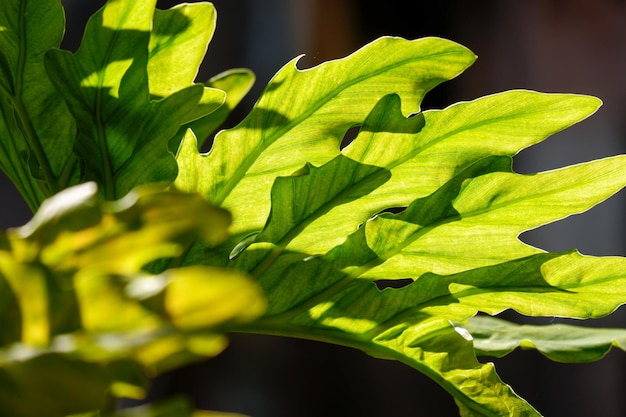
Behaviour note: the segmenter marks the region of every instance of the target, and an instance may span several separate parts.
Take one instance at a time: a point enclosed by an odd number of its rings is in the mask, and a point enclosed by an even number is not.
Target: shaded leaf
[[[479,355],[501,357],[507,355],[517,348],[528,349],[536,349],[551,360],[561,362],[590,362],[603,358],[613,346],[626,351],[626,329],[610,328],[593,328],[561,323],[542,325],[517,324],[493,317],[483,316],[473,317],[467,324],[460,325],[472,334],[475,352]]]
[[[175,157],[167,152],[167,143],[186,120],[188,113],[194,109],[202,94],[202,86],[191,86],[178,91],[159,101],[151,101],[148,89],[148,71],[149,45],[155,1],[136,2],[125,0],[108,3],[89,20],[81,46],[75,55],[65,51],[51,50],[46,54],[45,63],[51,80],[66,101],[79,126],[80,136],[76,144],[75,151],[84,164],[85,179],[95,181],[100,184],[105,196],[110,200],[121,198],[137,184],[172,181],[176,175]]]
[[[57,0],[28,1],[24,0],[6,0],[0,11],[0,115],[0,167],[9,176],[25,199],[30,208],[34,211],[44,199],[67,186],[71,178],[76,178],[78,167],[72,153],[76,132],[75,123],[63,101],[50,82],[44,69],[43,56],[46,51],[59,46],[64,33],[64,20],[63,9]]]
[[[83,412],[92,409],[108,407],[106,393],[112,382],[112,377],[100,365],[74,360],[58,354],[47,354],[24,360],[20,360],[2,364],[0,368],[0,401],[2,405],[1,416],[28,417],[38,416],[45,417],[56,417]]]

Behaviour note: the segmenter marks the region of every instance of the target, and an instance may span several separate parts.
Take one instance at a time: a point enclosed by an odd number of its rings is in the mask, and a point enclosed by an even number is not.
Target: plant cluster
[[[459,44],[440,38],[409,40],[384,36],[345,58],[303,70],[293,60],[277,72],[247,116],[234,127],[217,132],[229,113],[248,91],[255,77],[247,70],[230,70],[202,83],[195,79],[215,26],[215,8],[209,3],[183,4],[167,10],[156,10],[156,0],[111,0],[89,20],[77,53],[58,49],[64,33],[64,12],[59,0],[5,0],[0,10],[0,167],[13,182],[35,214],[29,223],[0,235],[0,416],[219,416],[178,401],[115,412],[117,397],[142,398],[149,376],[218,354],[225,346],[228,332],[250,332],[312,339],[356,348],[376,357],[397,360],[429,376],[454,396],[462,416],[538,416],[538,412],[499,378],[492,363],[478,361],[477,355],[502,356],[519,346],[536,349],[557,361],[579,362],[599,359],[613,346],[626,347],[626,330],[555,326],[520,326],[493,316],[509,308],[527,316],[558,316],[584,319],[606,316],[626,301],[626,259],[582,256],[579,252],[549,253],[522,243],[517,237],[523,232],[588,209],[626,186],[626,156],[618,156],[526,176],[512,170],[512,156],[594,113],[601,103],[594,97],[516,90],[459,103],[444,109],[421,111],[420,104],[427,91],[459,74],[474,62],[475,54]],[[347,130],[359,126],[358,136],[344,148],[340,146]],[[409,279],[409,285],[379,289],[383,282]],[[209,153],[199,152],[200,145],[215,134]]]

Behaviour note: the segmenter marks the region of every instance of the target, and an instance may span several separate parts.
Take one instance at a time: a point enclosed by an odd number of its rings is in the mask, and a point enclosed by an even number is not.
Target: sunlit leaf
[[[597,111],[600,101],[587,96],[513,91],[412,115],[406,107],[422,97],[407,95],[402,77],[437,60],[440,76],[453,77],[461,68],[449,57],[472,57],[444,41],[432,39],[405,45],[405,60],[393,68],[393,87],[386,83],[385,72],[368,73],[377,65],[364,65],[360,58],[381,55],[388,43],[402,41],[386,39],[369,45],[350,57],[301,72],[289,65],[280,71],[243,123],[218,135],[209,154],[198,154],[194,134],[188,133],[177,156],[180,168],[176,188],[198,191],[208,199],[234,211],[233,237],[210,254],[194,243],[186,254],[186,263],[204,262],[244,269],[256,277],[269,298],[268,311],[263,319],[233,329],[314,339],[356,347],[376,356],[399,360],[427,374],[455,396],[462,415],[537,415],[536,411],[499,379],[491,366],[478,363],[468,331],[450,323],[467,320],[480,311],[494,314],[511,307],[527,315],[561,315],[577,317],[599,317],[609,314],[626,299],[620,260],[583,257],[576,253],[549,254],[518,241],[520,233],[585,210],[613,195],[626,184],[626,162],[623,155],[529,176],[512,172],[512,156]],[[415,280],[405,288],[379,291],[372,280]],[[361,125],[356,139],[340,152],[337,144],[348,126]],[[371,81],[394,96],[358,90]],[[351,64],[357,69],[346,75],[338,69]],[[421,92],[429,90],[431,81],[422,78]],[[320,88],[297,88],[305,80]],[[398,55],[387,54],[383,64]],[[600,294],[606,294],[601,303],[595,301]]]

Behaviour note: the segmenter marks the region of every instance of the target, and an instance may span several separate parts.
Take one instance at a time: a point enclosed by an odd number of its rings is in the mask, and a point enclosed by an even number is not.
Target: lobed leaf
[[[421,111],[420,103],[428,90],[463,71],[476,57],[464,47],[442,39],[381,38],[345,58],[300,71],[293,60],[276,74],[248,116],[236,126],[218,133],[208,154],[200,154],[196,137],[205,142],[249,89],[254,77],[247,71],[229,71],[197,86],[193,82],[215,27],[215,9],[204,2],[155,12],[155,1],[112,0],[89,21],[79,52],[58,51],[62,8],[50,0],[12,0],[0,13],[0,127],[4,149],[0,164],[21,188],[33,208],[56,190],[87,179],[98,182],[71,189],[43,203],[30,224],[0,236],[0,313],[9,323],[0,330],[0,382],[12,389],[5,395],[11,415],[81,412],[106,405],[100,393],[109,388],[114,395],[142,396],[144,386],[136,367],[159,371],[219,353],[225,345],[224,331],[247,331],[308,338],[355,347],[377,357],[400,361],[428,375],[454,396],[462,416],[535,416],[539,414],[498,377],[492,365],[478,362],[475,351],[500,355],[520,346],[533,346],[555,360],[585,361],[599,358],[613,345],[624,347],[620,331],[565,328],[576,340],[553,335],[547,329],[512,325],[474,315],[514,309],[524,315],[593,318],[608,315],[626,301],[624,258],[590,258],[575,252],[551,254],[524,244],[517,237],[523,232],[586,210],[614,194],[626,184],[626,156],[617,156],[529,176],[512,172],[512,156],[595,112],[601,102],[587,96],[511,91],[457,104],[444,109]],[[35,368],[51,366],[60,372],[58,402],[48,395],[38,404],[22,404],[40,389],[29,382]],[[82,405],[74,406],[59,393],[71,385],[74,360],[77,368],[96,374]],[[151,182],[172,183],[174,188],[202,195],[141,189],[117,201],[137,184]],[[339,146],[349,128],[359,126],[358,136],[342,150]],[[148,415],[171,412],[167,406],[134,410]],[[51,26],[34,33],[34,22],[50,17]],[[231,217],[216,205],[233,212],[232,236],[226,232]],[[191,410],[174,404],[178,413],[189,414]],[[49,114],[38,110],[54,100]],[[258,286],[248,281],[247,272],[257,279]],[[31,88],[35,75],[44,81]]]
[[[175,187],[199,191],[209,199],[233,210],[235,235],[215,251],[208,253],[195,243],[187,253],[186,263],[201,262],[246,270],[258,279],[268,298],[268,311],[262,319],[233,329],[316,339],[359,348],[373,355],[402,361],[428,375],[454,395],[463,415],[539,415],[496,376],[492,366],[477,362],[469,333],[451,322],[463,322],[481,311],[492,315],[510,307],[524,314],[599,317],[610,313],[626,299],[620,262],[571,254],[549,254],[518,241],[522,232],[586,210],[620,190],[625,185],[626,160],[621,156],[527,176],[512,172],[512,157],[518,152],[594,113],[601,102],[595,98],[576,95],[546,94],[520,90],[498,94],[444,108],[407,115],[403,81],[384,87],[401,94],[380,94],[370,103],[349,93],[329,94],[304,115],[281,118],[260,112],[277,102],[293,104],[289,111],[305,111],[309,93],[298,81],[311,73],[330,78],[320,94],[337,87],[332,65],[356,65],[364,54],[377,55],[389,40],[381,40],[342,60],[294,74],[289,66],[279,72],[250,114],[239,126],[218,135],[210,153],[198,155],[195,137],[189,132],[178,155],[180,170]],[[337,147],[348,121],[361,127],[356,139],[340,152]],[[379,291],[371,281],[408,279],[415,282],[403,288]],[[421,44],[425,55],[440,41],[430,39]],[[364,74],[358,83],[382,82],[375,73],[368,80]],[[302,91],[304,98],[294,103],[293,91]],[[315,142],[307,139],[309,132],[317,133]],[[449,77],[454,75],[456,65],[449,65]],[[401,208],[397,215],[384,211]],[[594,302],[601,293],[604,302]]]
[[[341,139],[349,127],[360,124],[377,101],[392,89],[404,99],[404,113],[416,112],[425,93],[439,83],[457,75],[474,61],[474,55],[462,46],[442,39],[430,38],[412,41],[396,38],[381,38],[348,57],[305,70],[297,69],[294,61],[287,65],[274,77],[249,115],[236,127],[219,133],[210,152],[204,156],[185,151],[178,159],[181,178],[195,177],[204,178],[201,187],[195,189],[179,179],[174,184],[182,190],[199,192],[211,201],[231,210],[234,218],[233,234],[250,229],[250,223],[258,231],[269,211],[269,191],[274,178],[295,171],[307,162],[315,164],[324,163],[338,155]],[[199,164],[196,159],[205,160]]]

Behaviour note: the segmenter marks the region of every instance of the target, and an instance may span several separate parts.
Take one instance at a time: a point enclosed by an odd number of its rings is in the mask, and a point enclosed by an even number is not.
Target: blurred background
[[[219,15],[216,33],[198,78],[203,80],[232,67],[248,67],[257,74],[257,85],[227,123],[233,125],[247,113],[264,86],[278,69],[298,55],[305,54],[298,64],[301,69],[345,55],[382,35],[409,37],[442,36],[471,48],[479,57],[477,63],[458,78],[438,87],[427,96],[423,109],[444,107],[452,103],[514,88],[589,94],[600,97],[605,104],[594,116],[517,156],[514,165],[519,172],[534,172],[626,152],[626,1],[620,0],[485,0],[478,2],[455,0],[424,1],[322,0],[214,0]],[[234,335],[229,348],[217,358],[157,378],[149,397],[154,398],[183,392],[190,396],[199,408],[238,412],[256,417],[319,416],[458,416],[458,411],[451,397],[432,381],[402,364],[371,358],[358,351],[313,342],[260,336]],[[590,364],[570,365],[553,363],[533,351],[518,351],[495,362],[502,378],[546,416],[589,416],[622,417],[626,415],[626,353],[614,350],[601,361]],[[589,255],[625,255],[625,192],[587,212],[522,235],[523,241],[553,252],[576,248]],[[76,50],[87,17],[105,2],[98,0],[61,0],[66,9],[68,28],[64,48]],[[23,225],[31,215],[8,180],[2,176],[0,183],[3,199],[0,221],[2,228]],[[608,318],[583,324],[597,326],[626,327],[626,307]],[[159,1],[159,8],[171,7],[176,1]],[[551,323],[558,319],[546,318],[533,323]]]

